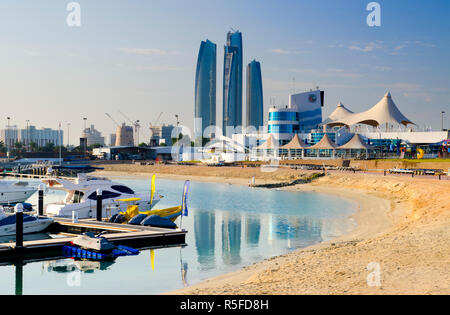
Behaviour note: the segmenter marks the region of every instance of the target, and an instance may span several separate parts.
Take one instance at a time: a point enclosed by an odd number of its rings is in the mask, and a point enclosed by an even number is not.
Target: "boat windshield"
[[[79,191],[74,191],[72,202],[73,203],[80,203],[84,195],[84,193]]]

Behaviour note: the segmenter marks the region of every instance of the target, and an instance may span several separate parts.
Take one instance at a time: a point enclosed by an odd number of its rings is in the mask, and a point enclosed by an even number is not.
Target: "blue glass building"
[[[239,31],[227,33],[227,44],[224,48],[224,63],[223,86],[223,130],[226,134],[226,127],[229,126],[237,127],[242,125],[242,82],[243,78],[242,71],[243,64],[242,35]]]
[[[201,42],[197,63],[195,83],[195,118],[201,118],[202,120],[201,132],[205,131],[205,128],[211,125],[216,126],[216,45],[210,41],[206,40]],[[196,129],[200,127],[196,125]]]
[[[290,95],[289,100],[289,107],[297,110],[299,114],[299,128],[301,132],[305,132],[307,133],[314,129],[317,129],[322,122],[322,109],[324,102],[324,92],[319,90],[295,94]]]
[[[247,67],[247,91],[246,100],[246,126],[254,126],[256,129],[263,125],[263,91],[262,84],[261,67],[259,61],[253,60]]]
[[[288,143],[296,133],[299,133],[299,113],[295,109],[289,108],[276,108],[274,107],[269,109],[268,132],[270,134],[274,134],[278,140],[281,145]]]
[[[311,132],[312,130],[317,129],[322,121],[322,109],[324,98],[324,92],[319,90],[290,95],[289,105],[284,108],[269,108],[268,132],[276,137],[282,145],[288,143],[295,134],[306,134]],[[317,134],[317,136],[312,139],[313,143],[320,140],[323,134]]]

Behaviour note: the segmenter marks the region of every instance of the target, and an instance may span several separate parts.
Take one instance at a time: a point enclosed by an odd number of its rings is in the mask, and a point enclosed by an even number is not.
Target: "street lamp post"
[[[70,145],[70,136],[69,138],[70,126],[72,124],[68,123],[67,124],[67,146],[69,149]]]
[[[61,167],[62,161],[62,151],[61,153],[62,147],[62,143],[63,141],[61,131],[61,122],[59,122],[58,127],[58,135],[59,151],[59,164]]]
[[[9,159],[10,151],[10,144],[9,146],[10,138],[10,132],[9,128],[10,124],[10,117],[7,117],[7,122],[8,120],[7,127],[5,135],[5,139],[7,148],[7,156]]]
[[[86,156],[87,146],[87,138],[86,138],[82,141],[84,141],[83,144],[84,148],[83,146],[83,150]],[[86,124],[87,118],[85,117],[83,118],[84,122],[84,128],[83,133],[86,134]]]
[[[30,149],[29,145],[30,143],[29,128],[29,124],[30,120],[26,120],[27,125],[27,129],[25,130],[27,130],[26,145],[27,151],[31,150]]]
[[[444,131],[444,117],[445,111],[441,111],[441,116],[442,114],[441,121],[441,130]]]

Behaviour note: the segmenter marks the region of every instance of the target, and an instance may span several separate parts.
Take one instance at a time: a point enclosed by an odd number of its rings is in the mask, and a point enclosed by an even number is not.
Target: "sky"
[[[107,137],[115,131],[116,124],[104,114],[109,113],[118,124],[127,121],[120,111],[132,121],[139,119],[141,123],[140,141],[149,136],[149,123],[176,124],[175,115],[179,115],[180,124],[193,128],[195,71],[200,41],[208,39],[217,44],[217,122],[222,121],[223,48],[227,33],[231,28],[242,32],[244,69],[253,59],[261,61],[265,114],[273,101],[278,106],[287,105],[289,93],[308,91],[318,86],[325,92],[324,120],[340,102],[355,112],[367,110],[376,103],[389,91],[400,110],[421,128],[441,129],[441,111],[446,111],[444,128],[450,128],[450,0],[391,0],[377,1],[381,8],[381,27],[369,27],[366,21],[368,0],[188,0],[79,0],[81,27],[68,27],[66,20],[70,12],[66,7],[70,0],[1,0],[0,5],[0,104],[3,114],[0,118],[0,128],[7,124],[7,117],[20,128],[25,128],[27,120],[38,128],[46,127],[55,128],[61,123],[67,140],[68,123],[71,145],[79,142],[84,117]],[[244,101],[245,105],[245,78],[244,74]]]

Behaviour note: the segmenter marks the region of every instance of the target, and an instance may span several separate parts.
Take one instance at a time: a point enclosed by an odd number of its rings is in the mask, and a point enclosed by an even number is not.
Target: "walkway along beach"
[[[333,173],[309,183],[281,188],[296,191],[314,191],[334,194],[357,201],[360,210],[353,216],[359,226],[350,234],[343,237],[260,262],[233,273],[223,275],[172,293],[179,294],[450,294],[450,180],[388,176],[359,173]],[[298,179],[300,171],[284,169],[271,173],[262,173],[259,169],[243,168],[224,168],[161,166],[109,165],[99,174],[108,175],[145,175],[156,171],[159,177],[176,178],[188,178],[195,180],[226,182],[246,185],[250,177],[255,175],[257,184]]]

